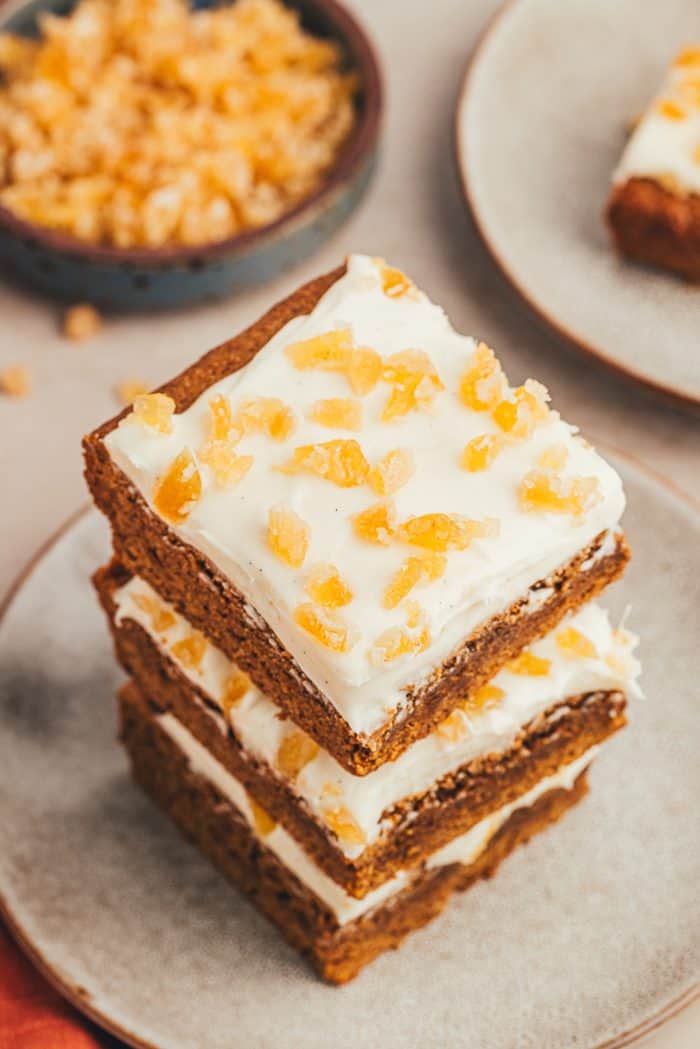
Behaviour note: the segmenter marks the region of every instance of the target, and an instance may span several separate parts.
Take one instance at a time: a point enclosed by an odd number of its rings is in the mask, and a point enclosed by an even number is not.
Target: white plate
[[[113,694],[119,679],[103,619],[87,578],[108,555],[107,529],[94,510],[81,517],[46,550],[16,591],[0,626],[0,898],[7,920],[36,961],[77,1005],[131,1043],[167,1049],[315,1049],[361,1045],[366,1049],[477,1047],[481,1049],[590,1049],[613,1038],[615,1046],[689,999],[700,976],[700,827],[696,813],[700,793],[697,614],[700,603],[700,514],[643,472],[622,463],[630,504],[625,520],[635,556],[626,578],[607,598],[616,615],[631,601],[631,625],[641,633],[647,701],[632,703],[630,727],[613,740],[591,770],[592,793],[558,824],[508,859],[496,878],[453,900],[444,916],[408,940],[399,952],[382,957],[349,986],[337,990],[320,984],[274,930],[189,847],[127,777],[125,757],[115,741]]]
[[[561,334],[612,367],[687,404],[700,406],[700,290],[674,277],[618,259],[602,219],[612,172],[621,154],[630,120],[641,112],[658,89],[666,67],[681,46],[700,39],[700,7],[697,0],[664,0],[658,3],[629,0],[513,0],[492,23],[473,57],[459,100],[456,117],[456,151],[464,190],[483,238],[507,278],[535,311]]]

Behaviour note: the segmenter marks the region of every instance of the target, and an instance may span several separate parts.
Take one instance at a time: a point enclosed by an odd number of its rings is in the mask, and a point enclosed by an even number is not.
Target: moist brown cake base
[[[110,621],[118,658],[154,710],[171,712],[284,828],[297,840],[325,873],[352,895],[361,898],[403,869],[414,867],[496,809],[506,805],[625,725],[625,700],[620,692],[595,692],[575,696],[557,704],[527,724],[506,751],[477,758],[441,778],[432,789],[404,800],[388,812],[393,824],[357,857],[349,859],[338,846],[337,839],[294,791],[293,786],[264,761],[258,760],[247,752],[211,700],[188,679],[136,622],[127,618],[115,627],[112,591],[130,579],[127,572],[113,564],[96,573],[95,584]]]
[[[684,195],[676,194],[655,180],[647,178],[632,178],[613,190],[606,211],[606,218],[619,252],[633,260],[665,269],[681,275],[692,282],[700,282],[700,196],[695,194]]]
[[[454,892],[467,890],[478,879],[491,876],[511,850],[554,822],[587,792],[586,771],[579,776],[572,790],[557,789],[544,794],[531,807],[514,812],[475,861],[468,865],[455,864],[419,873],[411,883],[390,901],[340,927],[334,916],[252,833],[243,816],[207,781],[193,773],[180,749],[158,725],[150,709],[132,684],[120,692],[121,737],[130,757],[134,778],[226,878],[242,890],[264,915],[274,923],[288,942],[330,983],[341,984],[353,979],[365,965],[387,950],[398,948],[405,937],[439,915]]]

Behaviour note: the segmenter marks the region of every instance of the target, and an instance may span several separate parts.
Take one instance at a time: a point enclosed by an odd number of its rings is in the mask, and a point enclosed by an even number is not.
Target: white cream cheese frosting
[[[410,883],[412,874],[402,871],[361,899],[350,896],[321,870],[299,844],[278,823],[267,835],[261,835],[257,828],[250,800],[241,784],[217,761],[172,714],[158,716],[158,723],[186,757],[192,771],[212,784],[235,808],[245,819],[254,835],[334,914],[339,924],[344,925],[388,901]],[[467,864],[473,862],[514,810],[532,805],[540,796],[553,789],[571,789],[580,773],[589,765],[599,748],[593,747],[573,762],[563,767],[555,774],[542,780],[529,792],[513,803],[502,808],[435,853],[425,865],[430,868],[456,863]]]
[[[613,631],[607,613],[595,603],[587,604],[528,650],[541,663],[539,675],[518,674],[504,668],[489,684],[503,694],[494,705],[472,712],[458,711],[451,716],[449,730],[438,731],[418,741],[395,760],[360,778],[349,773],[327,752],[319,747],[289,785],[314,817],[324,824],[327,808],[342,805],[359,831],[358,840],[337,839],[337,846],[350,858],[356,858],[390,826],[384,814],[402,800],[429,791],[441,778],[482,754],[501,751],[511,744],[522,727],[547,708],[587,691],[619,689],[636,695],[639,664],[632,654],[636,639],[627,630]],[[187,665],[177,655],[177,643],[192,636],[192,628],[175,610],[160,599],[145,581],[136,576],[114,593],[118,622],[131,619],[145,630],[167,658],[222,711],[211,715],[225,732],[226,720],[222,708],[226,685],[235,669],[228,657],[208,643],[197,666]],[[275,775],[286,778],[277,758],[284,739],[299,730],[289,721],[281,718],[279,708],[251,683],[242,698],[228,711],[227,719],[248,755],[267,763]],[[561,644],[568,639],[576,641],[583,652],[567,653]],[[156,630],[153,607],[169,612]]]
[[[682,52],[671,67],[660,91],[642,117],[627,145],[613,177],[614,184],[621,184],[632,178],[650,178],[660,182],[673,192],[700,194],[700,45]]]
[[[468,409],[457,395],[461,379],[474,360],[476,341],[454,331],[443,311],[419,292],[394,299],[383,292],[381,268],[375,259],[351,255],[345,275],[329,288],[310,314],[296,317],[283,327],[248,365],[208,389],[192,406],[173,417],[171,433],[162,433],[129,414],[104,440],[109,453],[153,509],[155,486],[179,453],[188,448],[197,461],[203,492],[184,521],[170,525],[180,538],[205,554],[245,597],[252,617],[262,616],[314,684],[330,699],[354,732],[371,734],[404,702],[404,688],[424,681],[479,625],[527,594],[531,585],[565,564],[601,532],[615,527],[625,506],[620,477],[552,410],[527,439],[509,441],[487,470],[469,472],[460,464],[465,443],[482,435],[502,435],[490,412]],[[410,454],[414,475],[392,495],[399,522],[431,512],[496,522],[497,534],[474,540],[467,549],[450,549],[442,578],[417,585],[409,597],[419,603],[432,643],[380,666],[369,657],[374,643],[387,630],[406,627],[405,601],[394,609],[383,606],[384,591],[407,556],[421,551],[398,542],[379,546],[356,536],[352,516],[381,501],[367,484],[344,488],[312,474],[279,471],[300,446],[347,438],[357,439],[370,465],[398,447]],[[408,349],[419,349],[428,356],[443,385],[429,407],[386,422],[379,421],[390,388],[382,381],[359,401],[363,420],[359,432],[323,427],[309,416],[318,400],[353,397],[346,377],[336,371],[297,369],[285,350],[292,344],[341,328],[351,329],[354,346],[371,347],[383,358]],[[282,443],[260,432],[245,433],[235,452],[252,456],[252,467],[233,488],[218,487],[208,466],[197,457],[210,427],[210,400],[221,393],[235,412],[244,401],[257,397],[278,398],[294,412],[297,429]],[[338,611],[358,638],[350,651],[338,652],[324,646],[294,621],[294,609],[310,599],[304,585],[316,564],[334,565],[352,592],[352,602]],[[573,478],[594,479],[599,499],[581,515],[527,511],[517,498],[520,482],[552,447],[564,450],[563,484]],[[301,568],[282,563],[267,543],[268,512],[279,505],[292,510],[311,530],[308,551]]]

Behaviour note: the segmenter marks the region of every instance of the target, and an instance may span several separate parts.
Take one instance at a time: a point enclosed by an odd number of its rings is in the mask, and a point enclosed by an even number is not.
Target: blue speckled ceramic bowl
[[[300,12],[303,24],[316,35],[334,38],[342,43],[350,66],[358,71],[361,86],[357,98],[357,121],[333,168],[316,191],[272,224],[219,242],[196,246],[126,249],[92,245],[24,221],[0,206],[0,264],[25,282],[53,296],[70,301],[90,301],[102,307],[127,310],[180,306],[223,296],[269,278],[314,253],[351,213],[369,183],[375,164],[382,106],[382,85],[377,59],[369,40],[354,18],[334,0],[290,0],[290,4]],[[46,11],[64,15],[73,5],[73,0],[34,0],[0,22],[0,30],[29,35],[35,32],[37,16]],[[216,0],[194,0],[194,7],[212,6]]]

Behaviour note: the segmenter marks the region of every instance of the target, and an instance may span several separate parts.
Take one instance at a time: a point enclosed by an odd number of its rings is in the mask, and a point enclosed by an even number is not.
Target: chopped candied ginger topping
[[[163,434],[168,434],[172,432],[172,418],[175,408],[175,401],[170,397],[162,393],[140,394],[134,399],[132,413],[135,419],[143,425]]]
[[[277,825],[275,820],[250,796],[248,798],[255,828],[260,836],[264,837],[271,833]]]
[[[486,519],[478,522],[459,515],[441,513],[432,513],[409,518],[395,530],[397,538],[406,543],[437,552],[446,552],[450,550],[465,550],[476,538],[489,538],[497,536],[500,530],[500,525],[497,519]]]
[[[594,477],[579,477],[565,480],[555,474],[537,469],[531,471],[524,476],[519,485],[518,494],[521,507],[527,511],[565,513],[579,518],[599,502],[602,497],[598,480]]]
[[[294,621],[320,644],[336,652],[343,653],[349,652],[355,645],[358,639],[358,632],[336,612],[316,608],[311,602],[299,604],[294,610],[293,615]]]
[[[396,448],[385,454],[374,466],[370,471],[368,478],[369,484],[378,495],[383,496],[391,495],[404,485],[413,475],[415,468],[412,454],[406,449]]]
[[[417,601],[407,601],[405,607],[407,615],[407,627],[392,627],[384,631],[375,641],[369,651],[369,659],[372,664],[379,667],[383,665],[394,661],[402,656],[425,651],[431,643],[431,635],[426,616]]]
[[[200,498],[202,491],[201,477],[195,461],[189,449],[185,448],[171,464],[164,475],[157,481],[153,495],[153,502],[156,510],[171,523],[179,524],[185,521]]]
[[[449,716],[438,725],[435,731],[440,738],[450,743],[455,743],[460,741],[469,735],[469,725],[467,721],[460,710],[454,710]]]
[[[350,399],[337,398],[316,401],[311,407],[309,414],[313,421],[324,427],[344,429],[355,431],[361,430],[362,424],[362,405],[357,401]]]
[[[382,289],[385,295],[390,298],[401,298],[405,296],[415,294],[416,289],[413,283],[401,270],[390,266],[381,258],[375,258],[375,262],[379,269],[382,282]]]
[[[383,361],[379,354],[374,350],[368,347],[358,347],[351,351],[345,370],[346,377],[354,393],[360,396],[364,396],[372,391],[381,378],[383,369]]]
[[[681,50],[675,60],[674,65],[678,67],[696,66],[700,66],[700,47],[688,47]]]
[[[426,552],[422,554],[407,557],[393,577],[383,596],[383,607],[387,609],[393,609],[421,582],[432,582],[438,579],[444,574],[447,561],[444,553]]]
[[[342,805],[331,807],[322,808],[322,816],[329,829],[343,842],[348,845],[363,846],[366,842],[366,837],[360,826],[346,807]]]
[[[208,441],[213,443],[238,438],[241,433],[234,432],[234,419],[229,401],[221,394],[216,394],[209,402],[210,417],[209,424]]]
[[[296,422],[293,412],[280,398],[256,397],[245,401],[241,404],[236,414],[235,423],[245,433],[257,432],[261,431],[273,439],[281,442],[287,439],[293,432],[296,427]]]
[[[412,410],[426,410],[430,408],[437,393],[445,388],[431,360],[423,351],[409,349],[393,354],[385,360],[382,379],[393,387],[381,415],[381,421],[386,422],[404,416]]]
[[[268,517],[268,544],[275,555],[283,562],[291,567],[300,567],[304,562],[308,549],[311,533],[310,527],[291,509],[281,506],[277,506],[270,509]]]
[[[526,439],[533,433],[538,423],[545,420],[549,413],[547,402],[550,397],[545,386],[529,378],[524,385],[515,389],[510,397],[501,401],[492,411],[493,419],[504,432],[517,439]]]
[[[460,399],[465,406],[477,412],[492,410],[501,400],[507,385],[501,366],[493,351],[481,341],[477,346],[470,366],[461,379],[459,390]]]
[[[292,458],[278,468],[283,472],[292,474],[300,472],[314,474],[341,487],[353,487],[363,484],[367,479],[370,470],[370,466],[356,439],[337,439],[317,444],[300,446],[295,449]]]
[[[568,459],[568,451],[565,445],[561,444],[555,444],[544,450],[537,459],[537,464],[540,468],[557,472],[564,468]]]
[[[247,674],[235,666],[232,671],[224,683],[221,698],[221,705],[226,716],[228,716],[233,708],[237,706],[251,688],[251,681]]]
[[[504,446],[504,441],[500,434],[484,434],[471,439],[465,446],[462,457],[462,467],[470,472],[479,472],[488,468],[502,450]]]
[[[348,328],[333,330],[287,346],[285,351],[294,367],[300,370],[306,370],[317,369],[331,371],[344,371],[348,366],[353,346],[352,334]]]
[[[319,751],[319,747],[306,733],[299,729],[294,729],[284,737],[278,749],[276,757],[276,763],[281,773],[291,780],[295,779],[306,765],[314,759]]]
[[[248,472],[253,465],[254,459],[252,455],[238,455],[228,440],[214,440],[206,443],[200,451],[199,456],[202,462],[209,466],[213,473],[217,485],[223,488],[229,488],[235,486]]]
[[[593,643],[583,634],[574,627],[568,626],[559,631],[554,637],[558,648],[567,658],[576,659],[597,659],[597,651]]]
[[[501,688],[492,684],[486,684],[478,689],[465,700],[460,706],[467,714],[471,714],[497,706],[505,698],[505,691]]]
[[[396,528],[396,512],[392,502],[384,502],[372,506],[352,517],[353,528],[356,535],[368,542],[381,545],[388,545],[394,536]]]
[[[549,673],[551,665],[550,661],[544,658],[537,656],[529,650],[526,649],[517,657],[506,664],[506,669],[511,673],[522,676],[545,676]]]
[[[168,609],[164,607],[158,599],[153,595],[142,593],[133,593],[132,596],[135,604],[145,613],[149,616],[154,630],[159,633],[164,633],[175,625],[176,619],[175,615]]]
[[[352,601],[354,595],[352,591],[343,580],[337,568],[330,564],[318,564],[312,569],[305,582],[305,589],[315,603],[325,608],[337,608],[344,607]]]
[[[189,635],[174,643],[171,647],[171,654],[185,666],[191,669],[195,669],[200,666],[205,654],[207,647],[207,642],[204,636],[198,631],[192,631]]]
[[[637,668],[636,660],[627,652],[611,652],[605,658],[605,663],[615,675],[625,680],[627,680],[633,677]]]
[[[681,121],[686,119],[687,113],[685,109],[672,99],[662,99],[657,104],[657,110],[664,118],[673,121]]]
[[[148,385],[141,380],[133,379],[127,379],[117,384],[115,388],[116,395],[120,403],[126,406],[132,405],[137,397],[148,392]]]

